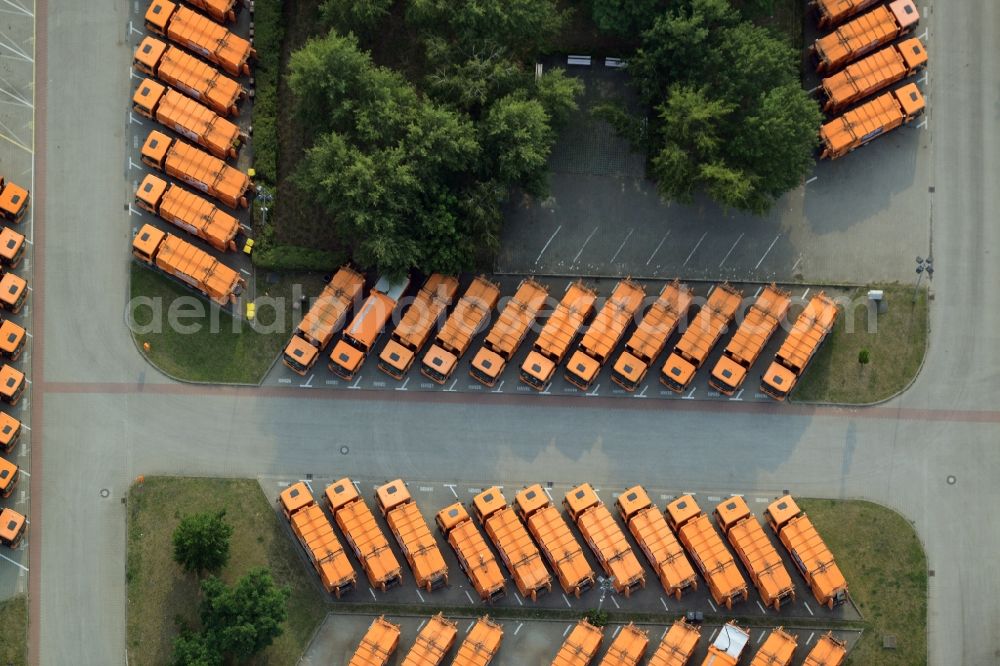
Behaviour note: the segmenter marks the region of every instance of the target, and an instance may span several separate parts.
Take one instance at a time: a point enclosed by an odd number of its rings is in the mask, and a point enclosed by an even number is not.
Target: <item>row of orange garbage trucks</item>
[[[238,114],[240,102],[251,95],[238,79],[250,74],[250,64],[256,55],[251,43],[224,25],[235,21],[244,0],[195,0],[182,4],[165,0],[152,0],[144,16],[146,35],[135,49],[132,66],[142,78],[132,97],[132,111],[161,125],[165,131],[150,130],[140,150],[141,163],[161,173],[146,173],[133,197],[137,206],[171,225],[184,234],[171,234],[147,223],[137,231],[132,248],[135,259],[180,281],[222,307],[236,302],[246,285],[241,274],[183,235],[190,236],[220,253],[235,252],[241,224],[227,209],[247,208],[254,189],[250,176],[226,162],[237,159],[248,135],[230,118]]]
[[[823,108],[830,116],[820,129],[823,158],[836,159],[921,116],[927,106],[917,84],[911,82],[894,89],[889,87],[913,76],[927,66],[928,56],[921,39],[909,36],[917,26],[920,16],[914,0],[816,0],[820,28],[830,29],[829,33],[817,39],[811,48],[818,72],[824,77],[815,91],[822,97]]]
[[[398,546],[418,588],[428,593],[448,586],[453,578],[431,526],[454,552],[462,570],[481,601],[492,604],[507,595],[509,579],[520,598],[534,601],[556,588],[577,598],[594,587],[598,578],[571,526],[575,527],[617,594],[627,597],[647,584],[642,557],[652,569],[666,594],[678,600],[704,582],[715,605],[729,609],[749,599],[751,586],[757,590],[763,603],[778,611],[796,599],[795,584],[763,525],[739,495],[718,503],[710,518],[690,495],[679,496],[660,510],[641,486],[632,486],[617,496],[613,507],[607,507],[590,484],[583,483],[566,493],[559,508],[547,488],[538,483],[519,490],[511,503],[498,485],[477,492],[467,507],[458,501],[438,511],[429,523],[402,478],[375,487],[375,507]],[[358,585],[358,574],[347,553],[352,552],[372,588],[385,591],[402,584],[405,573],[358,484],[346,477],[329,485],[324,492],[326,511],[305,481],[296,483],[281,492],[278,501],[282,512],[328,592],[340,599]],[[832,609],[848,601],[848,585],[828,548],[806,514],[787,494],[771,503],[764,512],[764,521],[787,553],[819,603]],[[342,532],[347,548],[338,539],[334,525]]]
[[[395,313],[397,322],[377,361],[378,369],[400,381],[418,360],[421,374],[440,385],[451,379],[477,332],[483,330],[501,299],[498,285],[483,276],[475,277],[448,315],[460,287],[456,277],[431,274],[404,310],[401,300],[410,283],[379,280],[363,300],[365,277],[349,266],[340,267],[301,320],[283,354],[283,363],[301,376],[313,368],[339,330],[341,335],[328,356],[328,369],[346,381],[354,378]],[[572,282],[549,313],[519,370],[519,380],[539,391],[546,390],[565,359],[565,379],[583,391],[590,389],[604,365],[612,365],[612,380],[628,392],[636,391],[682,320],[686,320],[695,299],[690,289],[676,280],[665,284],[640,319],[641,308],[647,301],[645,287],[630,279],[621,280],[598,310],[596,291],[580,281]],[[660,374],[660,383],[677,393],[685,391],[744,305],[743,294],[726,282],[715,286],[667,357]],[[732,395],[739,390],[757,359],[790,311],[790,293],[771,284],[759,292],[711,373],[709,384],[723,394]],[[469,376],[491,388],[525,340],[549,300],[549,289],[531,277],[524,279],[503,306],[469,365]],[[835,323],[838,305],[822,291],[809,300],[761,380],[760,390],[779,401],[786,398]],[[623,339],[625,349],[613,360],[612,353]]]
[[[399,663],[405,666],[440,666],[457,643],[458,625],[440,613],[421,622],[414,641]],[[451,662],[455,666],[488,666],[500,649],[504,634],[503,626],[486,615],[474,620]],[[373,620],[348,661],[348,666],[386,666],[399,647],[402,632],[400,626],[380,616]],[[647,663],[651,666],[684,666],[689,663],[701,639],[701,628],[680,618],[669,627]],[[551,662],[551,666],[586,666],[594,660],[604,641],[604,629],[581,618],[567,634]],[[630,623],[617,630],[600,663],[601,666],[637,666],[650,649],[649,631]],[[701,666],[735,666],[747,650],[750,640],[749,631],[732,621],[720,627]],[[770,632],[755,654],[749,666],[790,666],[798,645],[796,637],[779,627]],[[828,633],[820,637],[806,657],[804,666],[839,666],[846,660],[846,644]]]

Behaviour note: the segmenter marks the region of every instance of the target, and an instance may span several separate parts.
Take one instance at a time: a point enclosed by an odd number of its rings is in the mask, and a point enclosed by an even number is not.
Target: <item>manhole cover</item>
[[[103,498],[108,498],[110,494],[110,490],[106,488],[102,488],[100,491],[100,496]]]
[[[951,475],[947,476],[946,481],[948,485],[955,485],[957,479],[954,475]]]
[[[342,446],[340,449],[340,453],[343,455],[347,455],[349,452],[349,448],[346,446]]]

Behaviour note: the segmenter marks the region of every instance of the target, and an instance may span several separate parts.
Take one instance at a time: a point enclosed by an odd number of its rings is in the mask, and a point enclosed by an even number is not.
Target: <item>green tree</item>
[[[320,6],[321,17],[325,25],[333,27],[342,33],[371,34],[374,30],[388,15],[394,0],[324,0]]]
[[[496,172],[501,181],[520,184],[533,194],[543,194],[546,188],[547,164],[553,140],[553,134],[549,124],[549,117],[540,101],[505,97],[497,102],[489,111],[482,125],[484,149],[496,162]]]
[[[262,568],[255,568],[239,579],[234,587],[230,588],[217,578],[211,577],[202,582],[202,597],[201,607],[202,633],[207,644],[216,647],[219,653],[240,660],[244,660],[258,653],[272,643],[282,632],[282,624],[287,616],[286,604],[290,591],[286,588],[276,586],[269,572]]]
[[[233,529],[224,519],[225,510],[214,513],[206,512],[185,516],[175,530],[173,536],[174,560],[187,571],[199,575],[206,571],[219,571],[229,560],[229,542]]]
[[[222,656],[216,647],[204,633],[184,631],[174,639],[172,661],[173,666],[222,666],[223,662]]]
[[[555,129],[565,126],[574,112],[578,110],[577,98],[583,91],[583,83],[575,77],[566,76],[565,70],[561,68],[554,68],[545,72],[537,81],[535,85],[535,97],[541,104],[548,115],[551,127]]]
[[[866,365],[870,362],[870,354],[869,350],[865,349],[860,349],[858,356],[858,362],[862,367]]]
[[[667,3],[663,0],[592,0],[592,16],[595,23],[601,30],[627,37],[634,37],[650,27],[656,18],[663,10]]]

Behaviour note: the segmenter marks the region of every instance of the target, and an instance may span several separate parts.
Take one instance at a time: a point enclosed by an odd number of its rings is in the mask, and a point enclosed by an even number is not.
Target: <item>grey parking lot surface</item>
[[[504,631],[502,643],[490,666],[502,666],[549,665],[575,623],[563,621],[498,620]],[[328,615],[302,659],[302,666],[346,666],[374,617],[364,615],[333,614]],[[399,647],[387,663],[393,665],[401,663],[423,624],[427,621],[426,617],[393,617],[390,612],[385,618],[401,628]],[[798,640],[798,648],[792,664],[802,664],[810,648],[826,631],[786,627]],[[642,624],[637,626],[648,634],[647,657],[655,651],[675,617],[666,615],[663,624]],[[700,663],[719,628],[720,623],[705,623],[701,628],[701,639],[691,663]],[[747,624],[751,637],[743,659],[747,663],[772,630]],[[455,645],[449,653],[452,658],[475,621],[475,616],[448,617],[456,623],[457,635]],[[604,637],[597,655],[602,658],[622,628],[622,624],[612,623],[603,628]],[[847,643],[849,651],[860,637],[860,632],[851,630],[834,630],[834,637]]]
[[[370,588],[356,559],[352,558],[359,575],[358,589],[333,604],[365,603],[419,605],[467,606],[477,609],[495,607],[516,609],[533,607],[565,611],[602,607],[609,611],[648,613],[682,613],[691,610],[704,612],[706,616],[723,617],[728,614],[793,621],[797,618],[805,620],[856,621],[862,617],[852,604],[845,604],[832,610],[819,605],[782,547],[772,538],[796,587],[796,600],[777,611],[764,605],[752,583],[746,578],[750,595],[748,601],[736,604],[730,612],[714,604],[702,578],[697,589],[679,599],[666,595],[649,563],[617,514],[614,503],[620,493],[633,484],[626,480],[617,488],[598,486],[595,490],[615,517],[643,567],[646,579],[645,587],[626,597],[596,586],[578,598],[564,593],[554,577],[551,592],[533,601],[521,597],[506,571],[507,595],[491,606],[482,603],[463,572],[452,549],[437,531],[434,520],[437,512],[458,501],[468,508],[474,496],[493,485],[498,485],[509,504],[513,503],[515,494],[528,485],[539,482],[569,525],[569,517],[562,509],[562,499],[573,486],[541,479],[517,483],[488,481],[473,483],[458,480],[409,484],[409,490],[435,536],[449,569],[449,586],[429,593],[416,588],[397,543],[374,503],[374,489],[392,479],[374,479],[352,476],[347,466],[337,469],[317,470],[306,479],[264,478],[259,480],[267,498],[275,502],[283,489],[300,480],[306,481],[316,498],[322,498],[326,487],[347,475],[355,483],[380,525],[405,572],[402,585],[384,592]],[[734,494],[731,489],[691,493],[700,508],[710,517],[718,503]],[[768,496],[760,492],[740,493],[764,525],[763,509],[783,492],[776,490]],[[667,503],[689,490],[647,487],[650,498],[661,511]],[[604,576],[600,566],[574,525],[573,531],[595,574]],[[309,567],[302,550],[298,549],[305,567]],[[287,538],[294,539],[289,529]],[[500,562],[496,549],[491,547]]]
[[[631,153],[625,141],[613,136],[609,126],[587,114],[593,103],[627,91],[625,70],[608,70],[597,58],[590,67],[567,68],[587,85],[580,111],[559,138],[550,159],[550,194],[544,200],[522,195],[509,202],[496,269],[500,272],[656,277],[677,275],[690,279],[766,280],[853,284],[912,279],[912,257],[928,254],[931,217],[929,193],[929,131],[926,121],[898,129],[840,160],[819,162],[802,186],[782,197],[768,214],[759,216],[723,209],[701,195],[690,205],[662,201],[653,182],[643,177],[643,156]]]

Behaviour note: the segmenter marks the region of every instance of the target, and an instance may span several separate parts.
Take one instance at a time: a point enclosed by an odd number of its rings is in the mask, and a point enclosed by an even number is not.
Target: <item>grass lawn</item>
[[[917,373],[924,355],[928,330],[928,312],[927,291],[920,290],[916,304],[912,303],[913,287],[889,285],[882,287],[888,304],[888,312],[878,316],[877,331],[868,333],[864,307],[859,305],[854,314],[854,333],[847,332],[848,318],[841,312],[834,329],[818,352],[792,395],[794,400],[860,404],[870,403],[890,397],[905,388]],[[857,361],[862,348],[870,352],[870,362],[864,367]],[[859,304],[864,304],[866,289],[858,289],[850,295]]]
[[[148,358],[157,367],[177,378],[191,381],[257,383],[286,344],[291,333],[293,317],[290,298],[294,284],[301,284],[304,295],[314,297],[321,289],[321,278],[315,275],[287,274],[282,276],[277,284],[269,285],[258,279],[257,296],[285,297],[284,325],[275,327],[274,332],[259,332],[244,320],[239,321],[235,330],[233,318],[193,291],[157,272],[132,262],[131,267],[131,298],[144,296],[162,300],[163,326],[161,332],[139,333],[134,335],[139,344],[150,343]],[[184,333],[166,325],[170,304],[179,297],[198,297],[204,317],[181,319],[183,324],[199,324],[198,332]],[[254,326],[268,326],[275,322],[274,309],[259,307],[258,318]],[[149,325],[154,315],[149,307],[138,307],[134,315],[136,323],[141,327]],[[213,318],[218,322],[213,331],[211,324]]]
[[[183,515],[200,511],[225,509],[227,521],[234,527],[229,564],[220,575],[230,585],[252,567],[266,566],[278,584],[292,589],[283,634],[254,662],[258,664],[291,665],[296,663],[316,627],[326,614],[325,602],[310,578],[312,574],[294,550],[297,546],[287,535],[255,480],[154,477],[131,489],[129,497],[128,554],[128,618],[127,637],[130,664],[161,664],[169,662],[174,637],[178,634],[178,620],[196,627],[199,587],[194,577],[183,572],[172,560],[172,533]]]
[[[847,663],[861,666],[876,664],[883,666],[916,666],[927,663],[927,568],[925,554],[913,528],[902,516],[886,508],[865,501],[797,500],[801,508],[807,512],[834,555],[846,578],[852,598],[856,602],[870,627],[850,655]],[[882,649],[884,635],[896,635],[897,647],[893,650]]]
[[[25,596],[21,595],[0,602],[0,646],[0,664],[9,665],[23,665],[27,663],[26,653],[27,645],[27,601]]]

